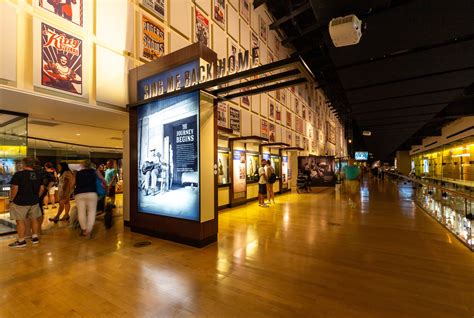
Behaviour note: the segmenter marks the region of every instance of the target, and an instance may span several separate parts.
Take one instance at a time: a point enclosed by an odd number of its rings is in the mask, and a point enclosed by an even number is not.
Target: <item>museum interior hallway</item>
[[[311,194],[287,194],[277,197],[277,204],[269,208],[259,208],[256,202],[219,213],[219,243],[200,249],[194,248],[133,233],[117,224],[107,232],[100,221],[96,224],[97,232],[93,239],[81,239],[76,232],[64,227],[46,231],[39,246],[14,251],[6,247],[11,238],[0,238],[0,317],[280,317],[472,317],[474,313],[474,255],[433,219],[410,201],[410,188],[401,189],[390,181],[366,181],[357,195],[357,208],[349,208],[345,192],[337,188],[318,188]],[[152,242],[147,247],[137,247],[133,245],[145,241]]]

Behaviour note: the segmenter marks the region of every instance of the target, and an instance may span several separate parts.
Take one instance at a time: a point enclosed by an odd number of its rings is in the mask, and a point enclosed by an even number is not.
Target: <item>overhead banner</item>
[[[138,184],[138,204],[139,212],[200,221],[199,206],[199,122],[198,118],[199,100],[199,92],[193,92],[173,98],[169,98],[143,105],[138,108],[138,167],[139,171]]]
[[[76,95],[83,95],[83,40],[45,23],[41,22],[40,28],[41,32],[41,85],[46,87]]]

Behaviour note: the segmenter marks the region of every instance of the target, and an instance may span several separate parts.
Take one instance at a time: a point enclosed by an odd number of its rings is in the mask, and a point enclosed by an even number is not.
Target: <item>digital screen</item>
[[[138,204],[139,212],[199,221],[200,217],[199,204],[199,92],[195,92],[168,98],[138,107],[138,167],[139,171],[138,182]]]
[[[355,160],[359,160],[363,161],[364,160],[368,160],[368,152],[355,152]]]

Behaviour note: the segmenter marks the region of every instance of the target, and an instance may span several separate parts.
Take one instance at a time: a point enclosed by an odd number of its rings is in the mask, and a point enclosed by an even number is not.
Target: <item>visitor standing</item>
[[[267,181],[267,193],[268,201],[269,205],[273,200],[274,205],[275,203],[275,197],[274,192],[273,185],[276,181],[276,175],[274,170],[272,166],[271,165],[271,161],[267,160],[265,168]]]
[[[44,191],[44,187],[41,183],[41,177],[38,172],[34,170],[35,160],[31,158],[26,158],[22,160],[23,167],[21,171],[17,171],[13,176],[11,181],[10,206],[10,218],[16,221],[18,239],[8,246],[12,248],[22,248],[26,247],[25,235],[27,223],[26,220],[30,220],[32,228],[32,244],[35,245],[39,243],[40,221],[41,214],[40,207],[40,194]]]
[[[258,196],[259,202],[259,206],[264,207],[268,207],[268,206],[265,202],[265,198],[267,194],[267,180],[265,168],[266,164],[266,160],[262,159],[260,168],[258,169],[259,181],[258,180],[259,188]]]
[[[115,205],[115,190],[116,184],[118,180],[117,176],[117,172],[115,160],[111,159],[109,160],[108,160],[106,164],[107,168],[105,172],[105,180],[107,184],[107,197],[109,197],[112,204]]]
[[[97,205],[98,201],[97,187],[96,183],[98,177],[100,181],[102,181],[105,189],[105,181],[101,176],[99,172],[92,168],[89,161],[84,161],[81,165],[81,170],[77,171],[76,177],[75,198],[79,222],[81,227],[81,236],[91,236],[92,230],[95,222]]]
[[[44,180],[48,184],[44,184],[46,188],[46,192],[44,194],[44,208],[47,209],[50,201],[52,205],[52,209],[56,208],[55,203],[55,195],[57,180],[57,174],[51,162],[48,162],[44,164]]]
[[[48,219],[56,223],[61,220],[61,221],[68,221],[70,218],[69,214],[70,206],[70,198],[73,191],[74,190],[75,178],[67,163],[62,161],[58,166],[59,174],[60,172],[58,188],[59,200],[59,208],[55,217]],[[65,214],[62,219],[59,218],[64,210]]]

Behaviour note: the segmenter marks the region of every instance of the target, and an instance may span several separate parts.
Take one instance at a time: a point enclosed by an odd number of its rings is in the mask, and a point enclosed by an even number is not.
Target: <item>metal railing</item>
[[[452,233],[464,244],[472,251],[474,251],[474,219],[473,215],[474,211],[474,196],[436,184],[399,174],[390,172],[384,172],[388,175],[398,180],[401,179],[411,183],[414,191],[414,202]]]

